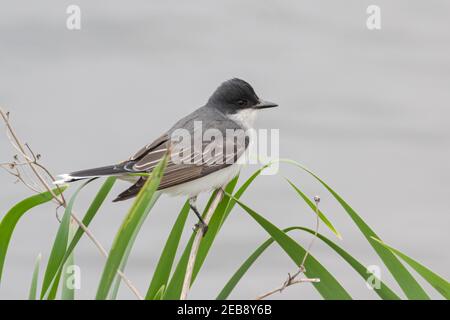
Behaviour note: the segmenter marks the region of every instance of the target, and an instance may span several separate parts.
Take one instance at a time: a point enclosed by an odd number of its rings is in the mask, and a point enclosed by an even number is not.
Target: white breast
[[[239,173],[241,164],[240,166],[239,162],[225,168],[209,174],[206,176],[175,186],[166,189],[160,190],[164,193],[168,194],[172,196],[182,195],[186,195],[190,197],[195,196],[203,192],[207,192],[219,188],[224,187]]]

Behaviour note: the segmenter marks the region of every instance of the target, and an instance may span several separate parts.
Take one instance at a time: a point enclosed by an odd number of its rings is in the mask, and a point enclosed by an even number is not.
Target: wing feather
[[[207,141],[203,142],[200,152],[194,149],[186,148],[183,149],[183,157],[180,159],[176,146],[171,148],[172,152],[169,159],[167,166],[160,183],[159,189],[164,189],[197,179],[234,164],[244,153],[248,146],[249,142],[248,136],[243,142],[239,139],[224,137],[223,141]],[[152,143],[141,149],[124,164],[128,168],[129,172],[141,173],[145,172],[150,173],[157,165],[168,150],[170,142],[168,135],[163,135]],[[125,200],[136,195],[145,183],[146,178],[141,178],[136,184],[117,197],[116,201]]]

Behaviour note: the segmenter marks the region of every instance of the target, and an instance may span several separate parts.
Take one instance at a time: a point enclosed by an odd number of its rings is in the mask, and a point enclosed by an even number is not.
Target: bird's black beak
[[[256,109],[261,109],[277,107],[279,105],[277,104],[272,102],[261,100],[259,100],[258,104],[257,104],[253,107]]]

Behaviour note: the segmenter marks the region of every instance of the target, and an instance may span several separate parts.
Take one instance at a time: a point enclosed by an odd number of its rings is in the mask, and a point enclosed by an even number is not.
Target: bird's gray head
[[[236,78],[224,82],[220,85],[209,99],[208,104],[217,108],[228,114],[234,114],[246,110],[252,110],[276,107],[277,104],[260,99],[256,94],[250,84],[243,80]]]

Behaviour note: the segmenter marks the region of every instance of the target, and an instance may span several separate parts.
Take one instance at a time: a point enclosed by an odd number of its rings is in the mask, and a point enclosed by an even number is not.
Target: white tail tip
[[[73,180],[74,178],[68,174],[63,174],[56,177],[59,178],[52,183],[55,185],[60,185],[64,184]]]

